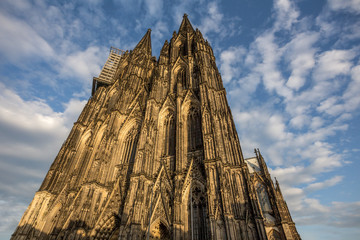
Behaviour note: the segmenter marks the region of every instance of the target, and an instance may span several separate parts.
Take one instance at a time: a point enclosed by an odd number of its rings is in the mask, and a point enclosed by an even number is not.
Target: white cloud
[[[60,74],[64,77],[68,77],[77,78],[84,82],[88,83],[90,78],[91,80],[93,76],[98,76],[101,70],[100,66],[106,61],[106,53],[107,53],[105,49],[101,49],[96,46],[91,46],[83,51],[79,51],[75,52],[70,55],[63,56],[60,63],[62,65],[60,71],[59,69]]]
[[[84,105],[86,101],[81,101],[77,99],[72,99],[64,105],[65,109],[64,112],[55,112],[43,99],[25,100],[0,82],[0,130],[2,134],[0,136],[0,162],[1,166],[0,173],[0,216],[7,216],[0,221],[0,232],[12,232],[15,228],[33,195],[38,188],[57,152]]]
[[[323,126],[324,122],[324,121],[321,117],[315,116],[316,117],[312,117],[311,123],[310,127],[312,130],[317,129]]]
[[[360,11],[360,0],[328,0],[329,8],[335,11],[339,10],[343,10],[355,13],[359,13]]]
[[[301,207],[297,208],[292,208],[297,216],[295,222],[299,225],[325,225],[335,227],[357,228],[360,221],[360,202],[333,202],[329,205],[322,205],[318,199],[309,198],[305,198],[301,203]],[[287,201],[290,206],[291,204]]]
[[[290,29],[292,25],[296,22],[298,17],[299,17],[299,13],[293,1],[289,0],[275,0],[274,3],[275,16],[276,20],[274,26],[274,28],[278,30],[283,28],[286,29]]]
[[[329,204],[322,204],[319,199],[306,197],[309,192],[316,191],[334,186],[343,180],[343,176],[335,176],[322,182],[314,182],[316,179],[312,177],[312,173],[308,173],[311,168],[295,167],[290,167],[285,169],[276,169],[271,171],[272,176],[276,176],[280,181],[280,186],[297,226],[312,225],[321,225],[337,227],[357,227],[360,221],[360,202],[332,202]],[[304,189],[296,187],[292,187],[294,178],[301,178],[303,182],[309,184]]]
[[[336,185],[337,184],[343,180],[343,176],[335,176],[330,179],[328,179],[322,182],[318,182],[310,184],[306,187],[306,191],[315,191],[319,190]]]
[[[338,147],[329,142],[329,138],[340,132],[345,132],[348,128],[347,122],[352,116],[352,111],[359,108],[360,102],[359,67],[354,64],[358,50],[338,47],[323,48],[324,38],[336,35],[337,27],[325,30],[327,17],[323,16],[317,18],[318,23],[323,20],[321,27],[322,31],[318,32],[312,31],[311,20],[299,19],[300,13],[292,1],[274,1],[275,24],[258,35],[248,50],[243,50],[246,54],[245,61],[234,63],[233,52],[226,59],[230,59],[226,65],[222,60],[221,70],[224,80],[231,88],[230,95],[232,112],[239,132],[242,148],[246,157],[251,156],[253,147],[260,147],[267,162],[277,167],[270,173],[279,179],[284,194],[297,224],[321,224],[331,226],[345,226],[349,221],[339,214],[335,203],[323,204],[320,197],[309,197],[309,193],[335,186],[343,180],[342,176],[335,175],[333,171],[349,163]],[[260,93],[265,95],[263,105],[258,105],[255,95]],[[325,174],[328,178],[322,181],[317,179]],[[229,48],[220,55],[220,61],[227,53]],[[355,206],[359,203],[355,202],[348,205]],[[244,77],[238,71],[246,72]],[[282,37],[288,33],[291,37]],[[256,76],[260,77],[262,86]],[[339,203],[346,208],[345,203]],[[255,79],[253,84],[250,79]]]
[[[223,31],[223,27],[222,22],[223,18],[223,14],[219,12],[219,7],[217,3],[218,2],[212,1],[214,2],[209,2],[207,6],[207,16],[203,17],[200,25],[199,28],[205,37],[208,33],[212,32],[219,33]]]
[[[10,16],[5,15],[4,13],[0,12],[0,34],[1,38],[0,43],[0,51],[5,57],[7,61],[11,61],[16,64],[25,58],[37,56],[41,58],[48,58],[54,56],[54,51],[47,41],[42,38],[36,31],[24,21],[18,19]],[[1,60],[4,61],[5,59]]]
[[[27,205],[23,203],[19,203],[16,199],[0,199],[0,212],[1,216],[7,216],[5,217],[0,218],[0,232],[13,231],[14,231],[23,213],[26,209]]]
[[[222,80],[223,80],[225,84],[230,81],[238,77],[239,77],[241,71],[240,64],[243,60],[246,51],[243,47],[239,46],[241,47],[232,47],[220,53],[220,69],[222,76]]]
[[[300,129],[306,125],[308,125],[310,121],[310,117],[306,115],[297,115],[297,116],[291,119],[290,121],[290,125],[295,128],[298,129]]]
[[[347,163],[339,147],[329,143],[329,138],[347,129],[347,123],[360,106],[360,66],[356,66],[358,50],[343,47],[348,39],[357,40],[360,32],[356,23],[341,27],[332,16],[332,12],[326,9],[314,20],[303,21],[294,0],[275,0],[273,14],[274,24],[261,32],[256,32],[255,39],[248,49],[243,46],[226,47],[219,56],[221,73],[232,101],[232,110],[245,156],[253,156],[253,147],[260,147],[267,162],[275,165],[272,175],[278,178],[297,225],[312,224],[325,224],[339,227],[354,226],[359,222],[359,202],[347,203],[338,202],[323,204],[316,195],[310,198],[307,194],[338,184],[343,178],[330,172]],[[50,59],[56,73],[47,78],[64,77],[74,77],[85,83],[99,73],[101,65],[105,62],[107,50],[103,50],[89,29],[106,23],[113,31],[106,32],[105,28],[95,29],[124,47],[133,45],[117,37],[125,32],[118,20],[105,18],[99,0],[95,0],[90,7],[84,7],[78,16],[72,15],[79,6],[73,2],[60,7],[39,4],[32,6],[25,1],[12,1],[25,20],[7,16],[1,12],[1,22],[9,23],[15,29],[0,25],[0,36],[9,36],[8,40],[0,41],[0,51],[14,61],[30,55]],[[42,99],[25,100],[13,91],[1,85],[0,100],[0,124],[7,131],[6,138],[0,136],[2,171],[0,175],[0,191],[18,196],[32,195],[46,172],[45,160],[50,163],[85,102],[73,98],[64,105],[65,112],[56,112]],[[168,18],[174,18],[178,25],[185,11],[191,16],[199,15],[200,30],[207,35],[231,36],[232,28],[230,17],[222,12],[220,2],[191,1],[186,0],[174,5]],[[146,9],[148,16],[156,19],[153,35],[161,39],[168,29],[160,6],[166,7],[166,3],[160,0],[153,2],[146,0],[129,1],[122,0],[122,10],[135,12]],[[333,11],[358,11],[353,1],[332,1],[328,4]],[[19,216],[13,222],[14,227],[25,209],[13,213],[6,209],[10,204],[0,203],[0,216]],[[326,174],[326,180],[321,181],[317,178]],[[141,28],[146,21],[138,18]],[[26,181],[19,176],[16,172],[22,172]],[[9,224],[0,222],[1,227]]]
[[[0,84],[0,125],[4,134],[0,138],[0,155],[4,156],[24,159],[28,159],[34,161],[49,161],[48,157],[53,155],[58,149],[76,118],[80,110],[86,102],[72,99],[65,106],[66,108],[64,113],[58,112],[54,112],[50,106],[42,99],[31,100],[25,101],[14,92],[8,89],[2,84]]]
[[[152,41],[154,42],[155,39],[155,43],[153,45],[155,44],[161,46],[163,40],[164,34],[168,32],[168,27],[166,22],[162,21],[157,21],[154,28],[152,30]],[[157,52],[156,54],[158,54]]]
[[[350,69],[352,65],[351,61],[355,56],[353,50],[330,50],[322,53],[318,56],[317,65],[313,77],[315,81],[329,80],[337,76],[342,74],[346,74],[350,73]]]
[[[158,18],[162,16],[163,2],[162,0],[145,0],[146,10],[147,8],[147,15],[148,13],[151,17]]]
[[[195,9],[194,9],[196,4],[203,3],[203,1],[201,0],[181,0],[174,4],[171,9],[173,20],[175,23],[177,25],[181,23],[184,13],[186,13],[190,16],[191,16]]]
[[[342,114],[346,108],[342,105],[338,105],[344,99],[338,95],[342,88],[346,83],[340,79],[341,76],[350,76],[353,64],[352,61],[354,59],[355,55],[354,51],[350,50],[330,50],[319,53],[316,58],[316,62],[311,77],[311,85],[306,89],[291,97],[286,99],[286,111],[293,116],[308,114],[314,110],[316,110],[320,113],[326,112],[328,114],[332,116],[337,116]],[[351,99],[357,102],[355,95],[351,94]],[[357,86],[355,82],[353,86]]]
[[[296,35],[294,39],[289,43],[287,44],[286,48],[288,52],[286,56],[290,64],[292,72],[286,84],[289,87],[293,89],[298,90],[305,84],[306,78],[309,72],[315,65],[315,61],[314,57],[316,50],[313,46],[315,42],[319,39],[319,34],[312,32],[305,32]]]
[[[291,133],[287,132],[286,131],[286,127],[284,123],[281,115],[272,115],[271,117],[267,119],[266,133],[270,138],[271,139],[277,141],[281,141],[288,137],[292,138],[291,137]]]
[[[257,59],[258,64],[254,68],[254,70],[262,75],[263,82],[266,89],[270,92],[275,91],[279,95],[288,98],[292,97],[292,92],[289,88],[285,86],[285,80],[283,77],[281,72],[278,67],[279,62],[281,59],[284,49],[278,46],[275,40],[274,32],[268,31],[256,38],[253,44],[252,49],[255,53],[250,53],[255,55],[255,54],[260,56],[260,59]]]

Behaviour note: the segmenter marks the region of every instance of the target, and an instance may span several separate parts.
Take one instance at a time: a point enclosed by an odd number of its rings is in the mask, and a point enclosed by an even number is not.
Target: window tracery
[[[177,82],[181,83],[183,90],[189,89],[188,88],[188,83],[186,74],[186,70],[185,69],[181,69],[181,71],[180,69],[177,75]]]
[[[189,152],[201,149],[202,145],[202,137],[201,120],[201,116],[198,110],[198,109],[193,108],[190,108],[188,117],[187,121],[188,137],[188,150]]]
[[[206,203],[205,199],[204,194],[198,186],[191,188],[191,190],[192,190],[190,202],[189,211],[192,212],[192,216],[190,213],[189,223],[191,231],[192,236],[194,240],[203,240],[207,239],[207,230],[206,225],[207,227],[206,221],[207,217],[206,208]]]
[[[163,155],[167,156],[171,156],[175,155],[175,123],[174,116],[172,115],[168,117],[167,117],[164,123],[164,129],[165,133],[164,134],[165,138],[164,144]]]
[[[122,162],[125,164],[127,164],[132,163],[135,157],[135,155],[138,139],[138,132],[136,128],[132,128],[134,129],[130,130],[124,143],[123,149],[122,153],[123,152]]]

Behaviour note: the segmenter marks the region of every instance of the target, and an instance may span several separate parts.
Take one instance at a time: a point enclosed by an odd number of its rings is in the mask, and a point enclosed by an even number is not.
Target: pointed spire
[[[183,17],[183,19],[178,32],[179,32],[180,35],[181,32],[185,32],[190,31],[194,32],[194,30],[190,22],[187,17],[188,15],[185,13]]]
[[[165,42],[160,52],[160,55],[168,55],[169,45],[168,41],[166,39]]]
[[[275,178],[275,182],[276,188],[275,189],[280,192],[281,195],[281,193],[280,186],[278,181],[276,177]]]
[[[147,54],[151,56],[152,56],[151,39],[151,29],[149,28],[146,33],[140,41],[136,46],[133,51],[142,50]]]

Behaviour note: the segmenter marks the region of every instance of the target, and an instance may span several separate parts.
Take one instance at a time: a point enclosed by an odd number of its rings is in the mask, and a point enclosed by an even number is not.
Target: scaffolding
[[[103,67],[99,77],[94,77],[93,79],[92,94],[93,95],[98,87],[111,84],[115,81],[114,77],[120,61],[121,57],[125,52],[126,51],[113,47],[111,47],[109,56],[106,62]]]

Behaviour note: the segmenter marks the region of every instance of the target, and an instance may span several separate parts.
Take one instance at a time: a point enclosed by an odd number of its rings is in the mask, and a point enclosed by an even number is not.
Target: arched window
[[[169,116],[168,116],[164,123],[164,132],[165,130],[164,137],[165,135],[164,142],[164,155],[168,156],[172,156],[175,155],[175,122],[174,117],[175,116],[171,115]]]
[[[181,50],[179,51],[182,56],[187,56],[188,51],[187,44],[185,41],[183,44],[181,44],[179,49]]]
[[[194,187],[192,190],[191,196],[191,200],[189,208],[190,214],[189,224],[191,231],[191,235],[194,240],[203,240],[208,239],[207,235],[208,235],[206,220],[207,219],[206,206],[205,198],[203,193],[198,187]]]
[[[263,212],[270,212],[272,210],[271,207],[271,206],[266,189],[264,185],[259,183],[258,183],[256,187],[258,189],[256,189],[260,205]]]
[[[181,71],[180,69],[177,75],[177,82],[180,82],[184,91],[185,90],[188,88],[188,83],[186,74],[186,70],[185,69],[181,69]]]
[[[198,110],[192,107],[189,111],[188,120],[187,118],[188,138],[188,150],[189,152],[197,150],[202,148],[202,139],[201,120],[201,116]]]
[[[128,164],[133,162],[135,157],[136,150],[138,139],[139,132],[138,131],[136,128],[133,128],[133,129],[129,131],[125,140],[123,147],[122,161],[124,164]]]
[[[192,80],[193,82],[192,87],[197,93],[198,88],[199,90],[200,78],[200,72],[199,67],[195,65],[193,71]]]

